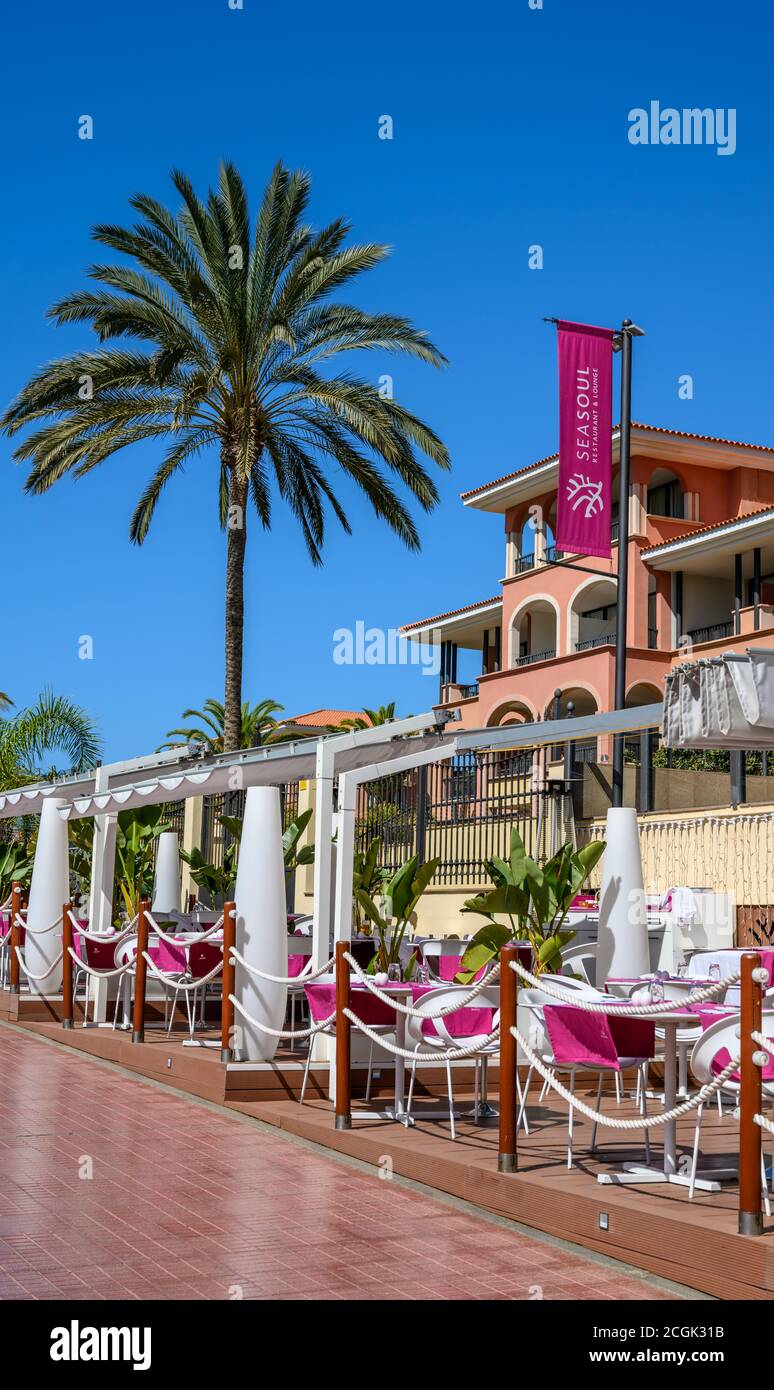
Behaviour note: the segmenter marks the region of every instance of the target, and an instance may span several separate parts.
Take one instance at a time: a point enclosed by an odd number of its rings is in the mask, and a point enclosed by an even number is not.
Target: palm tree
[[[377,710],[364,708],[359,715],[349,717],[341,721],[340,725],[336,726],[336,731],[342,731],[359,730],[386,724],[393,721],[396,717],[396,701],[389,704],[380,706]]]
[[[47,754],[58,752],[65,755],[67,772],[78,772],[94,766],[101,752],[101,744],[94,723],[82,708],[66,697],[45,690],[31,707],[20,710],[13,718],[0,719],[0,791],[40,780],[49,780],[63,770],[43,763]]]
[[[211,754],[224,751],[225,710],[222,703],[214,699],[207,699],[202,709],[185,709],[181,718],[198,720],[196,725],[172,729],[167,732],[167,742],[161,745],[158,751],[186,746],[191,740],[203,743]],[[241,709],[241,732],[239,748],[247,748],[273,741],[273,735],[279,726],[275,714],[283,711],[284,707],[275,701],[266,699],[251,707],[248,702],[243,703]]]
[[[25,490],[42,494],[69,471],[80,478],[125,446],[147,439],[167,441],[163,460],[143,492],[130,523],[131,540],[143,542],[165,484],[203,449],[217,448],[219,521],[226,532],[225,687],[224,748],[235,749],[240,741],[246,527],[250,497],[263,527],[270,528],[274,491],[294,512],[313,563],[321,564],[327,504],[347,533],[351,525],[325,468],[331,464],[364,493],[376,514],[413,550],[420,548],[416,525],[380,463],[400,481],[427,512],[439,500],[434,483],[418,457],[419,451],[442,469],[450,466],[445,444],[418,417],[367,380],[331,369],[331,359],[348,350],[401,352],[437,367],[446,360],[425,334],[402,317],[329,301],[330,294],[385,259],[389,250],[381,244],[345,245],[350,225],[339,217],[317,232],[305,220],[311,185],[306,173],[274,167],[253,228],[244,183],[234,165],[223,164],[217,188],[202,202],[186,175],[175,170],[170,177],[183,202],[177,215],[149,195],[134,195],[129,202],[142,219],[131,228],[98,224],[92,237],[135,263],[91,266],[97,290],[78,290],[48,311],[58,324],[91,323],[100,346],[74,353],[40,369],[0,420],[9,436],[31,423],[39,426],[15,449],[15,459],[30,462]],[[131,339],[129,346],[101,346],[113,339]]]

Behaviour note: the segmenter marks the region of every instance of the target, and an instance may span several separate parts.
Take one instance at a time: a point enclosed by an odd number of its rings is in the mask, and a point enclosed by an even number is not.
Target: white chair
[[[489,1034],[451,1035],[444,1019],[433,1016],[457,1001],[466,991],[466,986],[448,985],[423,994],[414,1004],[417,1014],[406,1016],[406,1044],[414,1053],[411,1063],[411,1075],[407,1103],[407,1116],[411,1114],[417,1066],[423,1063],[438,1064],[439,1052],[464,1046],[471,1046],[480,1038],[482,1045]],[[477,1120],[480,1110],[480,1077],[481,1057],[498,1054],[499,1050],[499,1037],[473,1056],[475,1067],[475,1088],[474,1115]],[[499,989],[493,987],[480,993],[470,1007],[475,1008],[491,1008],[494,1012],[491,1033],[499,1023]],[[448,1057],[445,1061],[452,1140],[456,1139],[451,1063]],[[425,1034],[422,1027],[430,1019],[436,1032]],[[521,1104],[521,1090],[517,1071],[516,1080],[518,1097]]]
[[[551,1006],[564,1007],[554,998],[540,989],[523,990],[518,1001],[530,1011],[533,1020],[528,1041],[532,1049],[551,1072],[569,1071],[569,1092],[574,1095],[576,1072],[598,1073],[598,1083],[595,1109],[599,1111],[603,1082],[606,1075],[618,1075],[621,1070],[636,1067],[642,1076],[648,1058],[618,1056],[607,1019],[604,1014],[587,1014],[590,1025],[598,1035],[595,1050],[597,1056],[607,1051],[609,1059],[606,1063],[590,1059],[586,1045],[581,1042],[576,1049],[566,1048],[558,1049],[552,1044],[544,1011]],[[568,1104],[567,1167],[573,1168],[573,1130],[574,1108]],[[639,1110],[644,1119],[647,1115],[646,1092],[644,1082],[639,1088]],[[575,999],[592,997],[599,998],[597,991],[574,991]],[[645,1128],[645,1164],[650,1162],[649,1131]],[[597,1121],[593,1122],[590,1148],[593,1153],[596,1146]],[[522,1111],[525,1109],[533,1065],[528,1072]],[[574,999],[570,996],[565,1007],[572,1008]]]
[[[695,1042],[690,1059],[690,1068],[700,1087],[712,1081],[732,1057],[738,1056],[740,1043],[738,1033],[739,1015],[720,1019],[708,1027]],[[694,1196],[702,1121],[703,1103],[697,1107],[689,1191],[689,1199]],[[740,1083],[733,1075],[723,1082],[721,1090],[737,1104],[739,1100]],[[764,1036],[774,1038],[774,1010],[764,1010],[762,1017],[762,1031]],[[766,1216],[770,1217],[771,1211],[763,1152],[761,1156],[762,1186]],[[764,1096],[774,1101],[774,1082],[763,1081]],[[729,1058],[718,1055],[726,1052]]]
[[[334,1019],[327,1026],[308,1040],[308,1049],[305,1064],[301,1091],[299,1097],[299,1104],[303,1104],[311,1065],[311,1056],[314,1037],[323,1036],[335,1038],[336,1032]],[[394,1024],[368,1024],[369,1028],[375,1033],[396,1042],[396,1029]],[[370,1099],[373,1070],[374,1041],[370,1040],[367,1080],[365,1100],[367,1104]],[[312,1023],[322,1021],[315,1018],[310,1008],[310,1019]],[[353,1012],[357,1013],[357,1004],[356,999],[352,1004]]]
[[[572,975],[579,974],[582,982],[595,988],[597,955],[597,945],[580,944],[565,949],[562,954],[562,977],[569,969]],[[594,966],[590,974],[588,966]]]
[[[439,963],[442,957],[455,957],[461,959],[469,943],[470,938],[418,938],[410,944],[414,947],[420,947],[424,961],[427,965],[431,979],[445,983],[450,981],[442,979]]]

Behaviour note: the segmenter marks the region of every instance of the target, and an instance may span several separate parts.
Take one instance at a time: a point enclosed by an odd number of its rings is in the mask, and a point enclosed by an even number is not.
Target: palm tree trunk
[[[244,569],[246,538],[246,515],[248,484],[238,469],[232,466],[229,471],[229,513],[227,527],[225,638],[224,751],[237,750],[241,744],[242,668],[243,660],[244,612]]]

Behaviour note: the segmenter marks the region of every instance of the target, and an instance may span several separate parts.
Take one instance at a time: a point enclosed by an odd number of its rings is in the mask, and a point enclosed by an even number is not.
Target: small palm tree
[[[195,725],[172,729],[167,732],[167,740],[158,751],[186,746],[191,740],[203,743],[211,754],[224,751],[224,735],[225,713],[223,704],[215,699],[209,699],[204,702],[203,710],[187,709],[183,711],[182,719],[193,719],[199,722]],[[241,731],[240,748],[247,748],[272,741],[272,736],[278,728],[278,722],[274,715],[283,711],[284,706],[272,700],[264,700],[251,707],[248,702],[243,703],[241,710]]]
[[[41,494],[69,472],[80,478],[125,446],[149,439],[166,442],[163,460],[142,494],[130,524],[131,540],[143,542],[165,484],[208,447],[218,451],[217,486],[220,524],[227,531],[226,558],[224,748],[231,751],[240,743],[246,529],[250,498],[263,528],[270,528],[274,492],[295,514],[314,565],[321,563],[327,505],[348,533],[351,526],[326,467],[356,483],[376,513],[413,550],[420,548],[416,525],[381,465],[401,482],[426,511],[437,503],[437,491],[417,452],[445,470],[450,464],[445,444],[417,416],[368,381],[330,367],[341,352],[372,350],[406,354],[437,367],[446,361],[426,335],[404,318],[330,301],[333,293],[386,258],[388,248],[379,244],[345,246],[350,226],[340,217],[316,232],[305,219],[310,193],[310,177],[275,166],[253,227],[244,183],[234,165],[224,164],[216,187],[203,202],[184,173],[171,174],[183,207],[177,215],[147,194],[129,200],[141,219],[131,228],[99,224],[93,238],[135,263],[91,266],[98,289],[76,291],[49,311],[57,324],[90,323],[100,340],[97,349],[79,351],[40,369],[0,420],[9,436],[30,424],[37,428],[14,450],[16,459],[30,463],[25,490]],[[128,346],[101,346],[115,339],[130,340]]]
[[[93,767],[101,753],[101,744],[94,723],[82,708],[66,697],[45,690],[32,706],[21,710],[12,718],[0,719],[0,791],[40,780],[49,780],[60,771],[77,772]],[[46,762],[47,754],[64,754],[67,766],[60,770]]]
[[[361,714],[343,719],[336,731],[358,730],[390,723],[396,718],[396,701],[389,704],[380,706],[377,710],[363,708]]]

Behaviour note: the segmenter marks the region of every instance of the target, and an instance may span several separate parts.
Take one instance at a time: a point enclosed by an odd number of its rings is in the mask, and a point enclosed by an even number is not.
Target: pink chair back
[[[185,972],[187,968],[186,951],[184,945],[173,946],[159,937],[155,950],[155,964],[160,971],[169,974],[177,974]]]
[[[593,1014],[571,1006],[553,1004],[544,1006],[544,1022],[553,1055],[557,1062],[566,1066],[608,1067],[614,1070],[620,1070],[618,1055],[607,1019],[604,1014]]]
[[[115,968],[116,937],[99,942],[81,937],[74,932],[74,948],[83,961],[85,949],[85,961],[92,970],[111,970]]]
[[[188,951],[188,960],[190,976],[195,980],[208,974],[215,969],[216,965],[222,962],[223,955],[221,947],[214,942],[192,942]]]

